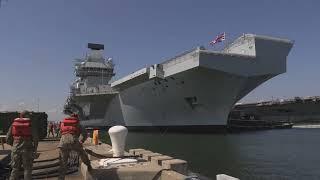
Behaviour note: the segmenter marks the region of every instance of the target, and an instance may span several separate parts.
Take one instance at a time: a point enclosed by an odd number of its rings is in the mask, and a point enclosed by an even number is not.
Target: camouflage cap
[[[25,110],[21,112],[20,111],[20,116],[21,118],[29,115],[29,111]]]
[[[79,118],[78,114],[74,113],[73,114],[72,112],[71,117],[78,118]]]

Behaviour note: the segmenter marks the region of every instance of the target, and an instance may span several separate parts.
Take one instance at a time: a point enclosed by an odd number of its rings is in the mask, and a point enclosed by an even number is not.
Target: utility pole
[[[37,101],[37,112],[39,112],[39,110],[40,98],[38,96]]]

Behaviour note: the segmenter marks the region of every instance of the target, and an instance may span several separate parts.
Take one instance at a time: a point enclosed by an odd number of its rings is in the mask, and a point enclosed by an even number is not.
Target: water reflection
[[[215,174],[225,173],[241,179],[260,179],[264,180],[275,179],[320,179],[320,172],[317,167],[320,163],[320,159],[317,153],[320,151],[320,129],[288,129],[284,130],[271,130],[232,134],[200,134],[150,133],[143,133],[129,132],[128,137],[127,148],[142,148],[168,155],[188,161],[190,169],[215,179]]]

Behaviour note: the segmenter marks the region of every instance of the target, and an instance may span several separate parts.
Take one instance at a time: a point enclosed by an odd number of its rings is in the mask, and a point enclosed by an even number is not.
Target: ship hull
[[[167,129],[181,131],[181,129],[191,131],[195,128],[198,129],[219,130],[225,127],[227,118],[230,110],[243,94],[244,88],[248,82],[253,83],[252,78],[243,77],[207,68],[199,67],[173,75],[162,80],[151,80],[126,89],[113,97],[110,101],[106,99],[107,103],[104,116],[102,116],[101,112],[97,112],[98,108],[91,108],[90,113],[95,117],[90,117],[88,121],[82,123],[87,126],[103,126],[124,125],[134,130],[146,130],[147,127],[158,127],[156,128],[149,128],[150,130],[157,129]],[[264,82],[267,77],[261,75],[261,78],[256,78],[255,85],[253,88]],[[90,102],[99,102],[96,100],[86,100]],[[250,89],[245,89],[245,91],[250,92]],[[97,114],[101,114],[100,118]]]
[[[160,64],[141,69],[114,82],[110,86],[115,93],[110,94],[106,93],[104,95],[97,93],[74,95],[75,102],[83,108],[84,116],[82,123],[85,126],[104,127],[108,127],[116,125],[122,125],[126,126],[130,129],[138,129],[142,130],[153,129],[175,129],[179,131],[182,129],[220,129],[226,127],[229,113],[235,103],[259,85],[273,77],[286,71],[286,58],[293,44],[291,41],[286,40],[253,35],[249,35],[240,38],[228,47],[226,52],[220,52],[204,50],[199,48],[182,54]]]

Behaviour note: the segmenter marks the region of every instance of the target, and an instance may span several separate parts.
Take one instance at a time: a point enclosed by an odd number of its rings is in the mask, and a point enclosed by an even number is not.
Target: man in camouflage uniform
[[[23,166],[24,172],[24,179],[27,180],[31,180],[32,178],[32,173],[33,157],[36,150],[35,147],[35,142],[37,143],[38,138],[36,134],[31,129],[31,127],[29,127],[31,132],[30,135],[17,136],[17,135],[13,127],[15,126],[14,123],[13,123],[9,129],[7,135],[7,143],[11,145],[12,145],[11,160],[11,165],[12,169],[10,177],[10,180],[15,180],[19,179],[22,174],[21,170]],[[20,113],[20,118],[17,118],[13,121],[24,119],[30,118],[30,116],[29,112],[25,111],[24,111]],[[30,122],[29,126],[32,123]]]
[[[84,163],[88,166],[88,170],[91,171],[92,169],[90,161],[87,154],[84,150],[82,146],[82,143],[86,140],[87,136],[86,130],[81,126],[79,122],[78,117],[75,113],[71,117],[65,118],[61,123],[60,132],[61,130],[61,137],[60,142],[58,146],[60,150],[60,171],[59,179],[63,180],[67,171],[68,166],[67,168],[68,163],[69,155],[71,151],[74,151],[78,153],[83,163]],[[76,120],[73,122],[67,120],[69,120]]]
[[[48,127],[48,131],[47,135],[49,139],[50,135],[51,133],[54,139],[54,124],[51,122],[49,122]]]

